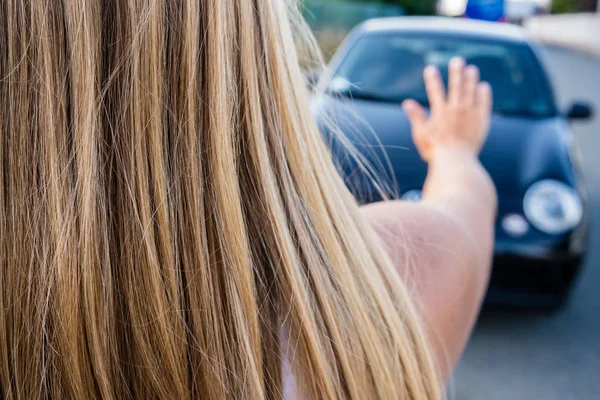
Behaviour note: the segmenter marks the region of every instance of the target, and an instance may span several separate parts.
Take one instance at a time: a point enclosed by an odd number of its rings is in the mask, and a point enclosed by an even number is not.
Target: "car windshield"
[[[514,44],[471,38],[406,34],[382,34],[364,36],[357,41],[348,53],[330,82],[329,91],[338,94],[359,99],[387,102],[399,102],[405,99],[412,98],[427,106],[427,97],[422,75],[425,65],[435,65],[439,67],[446,83],[448,74],[447,67],[449,60],[454,56],[462,56],[469,63],[478,66],[481,72],[482,80],[487,81],[493,88],[495,113],[531,117],[546,117],[555,115],[556,111],[541,68],[529,46],[522,44]]]

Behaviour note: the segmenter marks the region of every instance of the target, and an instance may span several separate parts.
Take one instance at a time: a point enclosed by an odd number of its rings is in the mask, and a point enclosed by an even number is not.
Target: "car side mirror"
[[[585,120],[590,119],[593,115],[593,111],[592,107],[588,104],[579,102],[574,102],[570,108],[567,114],[567,118],[570,120]]]
[[[312,91],[315,88],[319,81],[321,77],[322,73],[322,69],[314,69],[307,71],[305,76],[306,78],[306,82],[308,89]]]

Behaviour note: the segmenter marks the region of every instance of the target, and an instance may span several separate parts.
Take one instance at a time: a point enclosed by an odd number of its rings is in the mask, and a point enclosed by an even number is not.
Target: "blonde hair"
[[[109,399],[282,398],[282,358],[291,362],[299,392],[306,398],[349,399],[436,399],[440,394],[434,366],[412,302],[385,252],[337,173],[310,112],[293,41],[294,35],[308,36],[295,7],[281,0],[82,0],[78,1],[6,0],[0,3],[0,286],[0,398]]]

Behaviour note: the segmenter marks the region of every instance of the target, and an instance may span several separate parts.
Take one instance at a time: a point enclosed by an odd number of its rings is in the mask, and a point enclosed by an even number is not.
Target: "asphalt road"
[[[600,117],[592,121],[575,125],[575,130],[583,152],[594,227],[591,240],[591,251],[583,273],[580,277],[570,302],[566,308],[555,314],[509,310],[484,310],[463,359],[450,385],[449,394],[450,399],[521,400],[600,399]],[[600,62],[586,56],[557,48],[548,48],[547,53],[550,71],[554,79],[560,104],[564,107],[575,99],[583,99],[593,103],[600,115]]]

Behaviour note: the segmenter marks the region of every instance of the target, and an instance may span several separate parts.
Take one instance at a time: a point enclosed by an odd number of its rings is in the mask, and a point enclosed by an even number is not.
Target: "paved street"
[[[576,133],[583,149],[595,230],[592,235],[590,257],[569,305],[559,313],[551,314],[502,310],[486,310],[482,315],[462,363],[454,377],[449,395],[451,399],[517,400],[600,399],[600,118],[596,118],[593,122],[576,125]],[[584,99],[594,103],[597,114],[600,114],[600,63],[588,57],[557,48],[547,48],[551,72],[556,82],[560,102],[563,107],[574,99]]]

